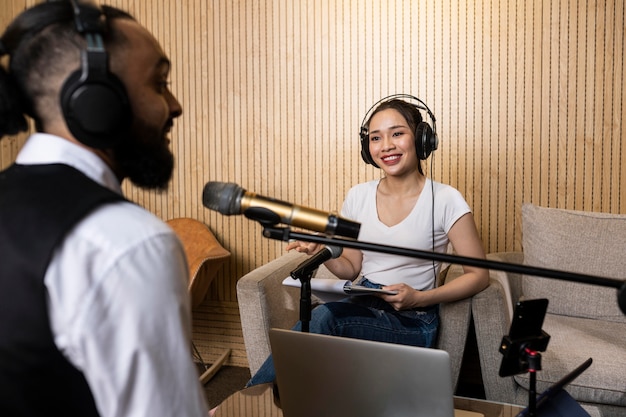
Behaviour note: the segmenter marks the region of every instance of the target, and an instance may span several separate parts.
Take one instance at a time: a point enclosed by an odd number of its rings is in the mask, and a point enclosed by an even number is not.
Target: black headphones
[[[378,168],[378,165],[374,162],[369,150],[369,137],[368,128],[364,125],[370,118],[373,110],[378,107],[381,103],[395,99],[412,100],[416,102],[415,107],[419,110],[423,110],[427,112],[432,122],[432,128],[427,122],[423,121],[418,124],[414,132],[416,151],[417,155],[420,160],[424,160],[428,158],[432,152],[436,150],[438,146],[438,139],[436,131],[436,121],[434,115],[425,103],[417,97],[406,94],[395,94],[383,98],[375,103],[366,113],[361,124],[359,135],[360,137],[362,159],[367,163],[372,165]]]
[[[70,75],[64,83],[60,92],[61,107],[67,126],[76,139],[91,148],[110,148],[116,145],[131,125],[131,106],[124,85],[108,68],[108,58],[104,45],[103,36],[105,29],[104,15],[97,6],[80,4],[75,0],[70,0],[75,20],[76,30],[84,36],[87,42],[87,48],[81,51],[81,67]]]

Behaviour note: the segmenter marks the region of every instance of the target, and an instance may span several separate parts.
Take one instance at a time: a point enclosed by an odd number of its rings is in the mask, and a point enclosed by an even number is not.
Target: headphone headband
[[[366,113],[362,121],[361,126],[363,128],[367,120],[371,117],[370,113],[377,108],[380,104],[384,102],[389,101],[396,99],[400,99],[404,100],[409,99],[416,101],[419,104],[414,104],[418,109],[426,111],[433,124],[433,130],[435,127],[436,121],[435,117],[433,113],[429,108],[424,101],[412,95],[406,94],[394,94],[382,98],[372,105]]]
[[[83,35],[88,34],[100,34],[104,33],[105,29],[103,18],[101,11],[94,6],[81,5],[75,0],[70,0],[73,11],[76,30]]]

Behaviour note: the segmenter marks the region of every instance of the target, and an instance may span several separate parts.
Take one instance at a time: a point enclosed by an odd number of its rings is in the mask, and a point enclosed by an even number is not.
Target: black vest
[[[123,200],[122,196],[96,183],[74,168],[60,164],[27,166],[14,164],[0,173],[0,416],[35,416],[52,415],[75,416],[98,416],[91,392],[82,373],[69,363],[55,346],[48,316],[44,277],[54,250],[74,226],[91,211],[102,204]]]

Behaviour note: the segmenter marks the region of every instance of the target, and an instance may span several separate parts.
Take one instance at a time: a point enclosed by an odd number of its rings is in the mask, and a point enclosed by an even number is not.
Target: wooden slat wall
[[[108,0],[130,11],[159,38],[173,61],[172,87],[185,109],[172,134],[178,163],[171,189],[164,195],[125,187],[130,197],[165,219],[187,215],[206,222],[234,257],[214,282],[204,309],[212,311],[221,305],[236,311],[236,281],[240,276],[282,254],[284,244],[261,237],[261,226],[241,216],[226,217],[202,207],[201,192],[206,181],[234,182],[256,193],[330,211],[339,210],[345,193],[352,184],[377,177],[380,173],[360,160],[357,134],[363,115],[375,101],[391,93],[410,93],[423,99],[435,113],[441,145],[426,168],[434,179],[458,187],[472,206],[487,252],[520,249],[520,207],[523,202],[570,209],[626,213],[626,165],[621,164],[626,148],[622,143],[626,112],[624,76],[624,1],[616,0],[493,1],[489,0],[260,0],[131,0]],[[12,161],[22,138],[4,138],[0,144],[0,162],[3,167]],[[0,20],[2,24],[33,0],[3,0]],[[240,333],[228,318],[216,338],[240,344]],[[197,327],[209,332],[215,325],[196,319]]]

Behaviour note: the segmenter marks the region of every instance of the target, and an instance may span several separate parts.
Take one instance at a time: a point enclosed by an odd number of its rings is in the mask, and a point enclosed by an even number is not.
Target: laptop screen
[[[396,417],[454,417],[453,392],[449,354],[442,350],[424,348],[276,329],[270,329],[270,339],[275,367],[279,400],[285,417],[344,417],[348,416],[371,417],[391,416]]]

